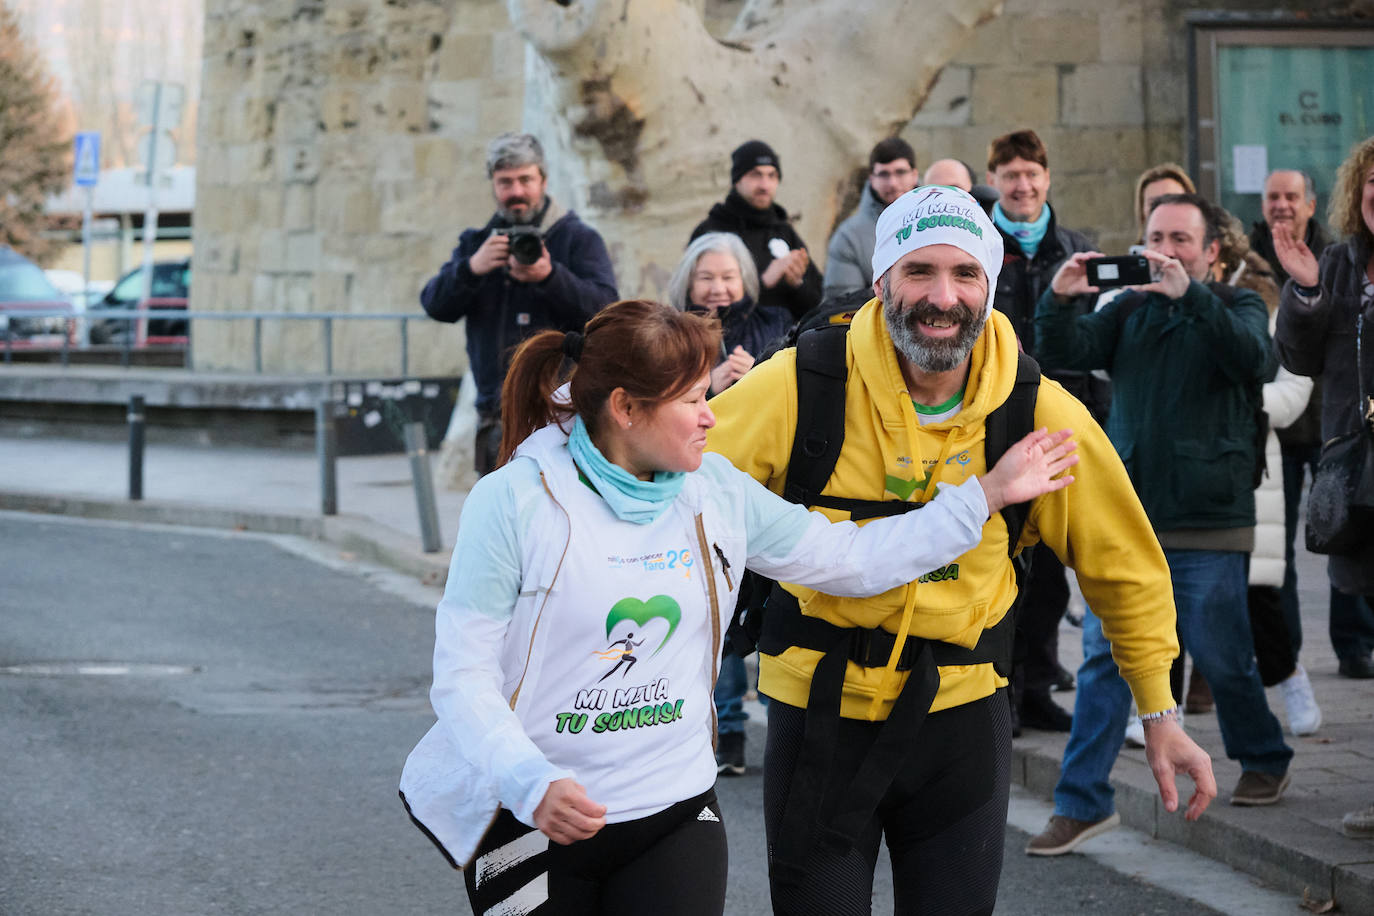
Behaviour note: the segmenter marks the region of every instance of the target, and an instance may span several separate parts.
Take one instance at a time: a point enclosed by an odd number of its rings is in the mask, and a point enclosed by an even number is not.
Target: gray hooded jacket
[[[886,207],[872,190],[871,185],[866,184],[858,208],[837,227],[829,242],[823,284],[823,296],[827,297],[870,287],[873,281],[871,264],[875,243],[876,221]]]

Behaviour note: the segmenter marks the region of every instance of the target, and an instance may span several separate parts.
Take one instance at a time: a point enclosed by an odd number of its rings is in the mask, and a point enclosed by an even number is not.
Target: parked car
[[[110,291],[113,286],[113,282],[92,280],[89,284],[84,284],[82,272],[66,269],[45,269],[44,273],[53,286],[68,298],[78,316],[74,338],[82,347],[89,342],[89,330],[84,317],[88,304],[97,301]]]
[[[75,330],[74,309],[71,303],[47,278],[41,268],[20,254],[5,246],[0,246],[0,339],[8,338],[11,346],[27,347],[44,346],[61,346],[64,336],[70,342]],[[58,314],[46,316],[15,316],[11,313],[27,311],[52,311]]]
[[[151,318],[140,316],[99,318],[100,311],[186,311],[190,281],[190,258],[154,263],[149,299],[143,300],[143,267],[136,268],[121,277],[104,297],[90,304],[86,313],[90,324],[90,341],[94,344],[123,343],[126,335],[132,334],[134,345],[185,344],[188,331],[186,319]]]

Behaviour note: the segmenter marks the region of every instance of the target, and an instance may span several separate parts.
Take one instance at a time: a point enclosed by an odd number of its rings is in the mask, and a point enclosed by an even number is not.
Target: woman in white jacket
[[[518,351],[503,389],[503,466],[477,483],[465,503],[446,589],[437,611],[432,702],[439,721],[408,757],[401,795],[414,819],[455,867],[462,867],[474,912],[720,914],[724,905],[726,845],[714,784],[712,688],[723,629],[743,568],[843,595],[874,595],[952,561],[979,541],[983,524],[1003,505],[1066,486],[1072,477],[1056,476],[1077,461],[1068,433],[1035,432],[1012,447],[983,480],[945,488],[920,511],[859,526],[829,521],[773,494],[716,455],[703,455],[706,432],[715,422],[705,397],[719,345],[718,331],[702,319],[650,302],[630,301],[609,306],[589,322],[584,335],[543,332]],[[554,395],[565,358],[577,363],[569,384]]]

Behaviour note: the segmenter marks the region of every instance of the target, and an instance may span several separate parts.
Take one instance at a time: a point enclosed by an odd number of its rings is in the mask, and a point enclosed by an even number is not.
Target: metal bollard
[[[334,419],[334,403],[332,399],[324,398],[317,403],[316,416],[316,449],[320,472],[321,512],[327,516],[337,515],[337,473],[336,469],[337,449],[337,437]]]
[[[145,439],[145,398],[140,395],[132,395],[130,399],[127,416],[129,427],[129,500],[134,501],[143,499],[143,462]]]
[[[404,431],[406,448],[410,461],[419,515],[423,550],[427,553],[435,553],[441,549],[441,538],[438,523],[434,489],[431,472],[424,424],[420,422],[407,423]]]

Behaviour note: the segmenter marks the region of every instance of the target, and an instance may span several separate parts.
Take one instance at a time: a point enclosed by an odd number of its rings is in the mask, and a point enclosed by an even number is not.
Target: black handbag
[[[1362,352],[1363,308],[1356,321],[1356,370],[1359,389],[1359,423],[1355,430],[1336,437],[1323,444],[1308,496],[1308,512],[1305,538],[1308,551],[1321,554],[1342,555],[1357,553],[1367,544],[1374,541],[1374,404],[1365,391]]]

